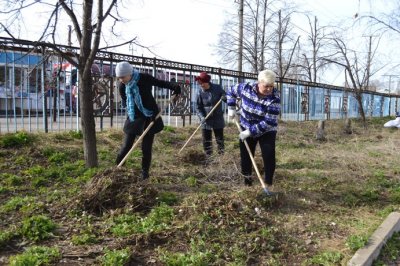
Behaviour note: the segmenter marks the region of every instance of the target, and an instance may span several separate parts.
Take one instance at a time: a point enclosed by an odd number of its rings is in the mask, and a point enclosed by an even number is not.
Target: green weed
[[[104,255],[102,259],[102,265],[105,266],[121,266],[125,265],[130,261],[131,255],[131,251],[127,248],[120,250],[106,250]]]
[[[157,197],[159,203],[164,203],[168,205],[173,205],[177,203],[178,201],[177,195],[175,193],[171,192],[161,192],[160,194],[159,192],[158,199]]]
[[[53,248],[41,246],[32,246],[34,247],[29,247],[26,251],[21,254],[10,257],[10,266],[33,266],[48,265],[57,261],[61,256],[61,254],[58,248]]]
[[[38,216],[33,216],[23,220],[22,225],[21,232],[23,236],[31,240],[36,242],[37,241],[49,238],[52,234],[55,228],[56,228],[56,224],[49,218],[43,215],[36,215]]]
[[[31,203],[34,202],[34,198],[29,196],[22,197],[18,196],[14,196],[16,197],[13,197],[2,206],[1,205],[0,212],[5,212],[16,211],[18,210],[25,206],[26,206]]]
[[[77,131],[69,131],[69,134],[72,138],[77,139],[83,139],[83,134],[81,130]]]
[[[175,133],[175,128],[171,126],[165,125],[163,131],[168,132]]]
[[[173,209],[165,204],[161,204],[161,205],[151,210],[151,211],[147,216],[143,218],[133,215],[123,214],[113,219],[113,223],[111,229],[112,233],[117,236],[126,236],[130,235],[134,233],[142,233],[146,234],[154,232],[159,232],[168,228],[174,216]]]
[[[115,236],[122,237],[128,236],[134,233],[136,230],[139,218],[135,215],[123,214],[118,216],[113,219],[113,224],[111,228],[111,231]]]
[[[23,178],[19,176],[12,174],[4,173],[0,175],[0,180],[5,180],[3,181],[6,185],[11,186],[19,186],[23,184]]]
[[[11,190],[9,188],[4,186],[0,185],[0,194],[9,192]],[[0,207],[0,211],[1,213],[1,209]]]
[[[72,236],[71,242],[75,245],[84,245],[97,243],[98,240],[97,239],[95,234],[88,232],[81,234]]]
[[[361,248],[365,246],[368,240],[368,237],[365,235],[350,235],[346,240],[346,246],[352,250],[352,251],[356,251]]]
[[[31,135],[25,132],[17,132],[19,133],[11,134],[6,134],[0,137],[0,146],[5,148],[18,147],[30,144],[34,141],[34,137]]]
[[[185,179],[185,182],[187,186],[191,187],[195,187],[197,185],[197,181],[196,177],[193,176],[189,176],[189,177]]]
[[[340,265],[340,262],[343,258],[343,254],[339,252],[335,251],[327,251],[320,253],[312,257],[309,261],[310,264],[315,265],[329,266],[334,265]]]
[[[68,155],[62,152],[55,152],[48,158],[49,162],[54,163],[52,164],[60,165],[67,161],[68,159]]]
[[[203,240],[196,241],[193,239],[191,239],[190,250],[185,253],[180,252],[176,253],[165,251],[159,250],[160,256],[160,260],[167,265],[174,266],[184,266],[189,265],[204,266],[211,265],[209,264],[215,260],[215,258],[211,250],[207,249],[205,244]]]
[[[14,230],[0,231],[0,248],[3,247],[9,243],[12,239],[18,235],[14,227]]]

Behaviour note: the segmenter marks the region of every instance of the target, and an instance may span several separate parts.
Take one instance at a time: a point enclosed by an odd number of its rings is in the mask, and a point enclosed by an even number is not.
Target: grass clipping
[[[95,214],[101,214],[106,211],[114,210],[124,208],[136,211],[146,210],[152,207],[156,202],[157,191],[139,179],[139,177],[130,170],[114,167],[116,168],[107,169],[101,172],[97,173],[85,187],[79,195],[77,201],[78,207],[88,212]]]

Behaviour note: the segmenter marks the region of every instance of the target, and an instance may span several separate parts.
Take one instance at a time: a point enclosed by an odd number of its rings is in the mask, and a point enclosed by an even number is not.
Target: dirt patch
[[[88,212],[95,214],[101,214],[105,211],[113,210],[121,208],[128,208],[137,211],[149,210],[156,202],[157,190],[150,186],[139,178],[138,174],[134,173],[130,170],[114,167],[116,168],[110,168],[96,174],[78,196],[76,202],[78,203],[78,207]]]

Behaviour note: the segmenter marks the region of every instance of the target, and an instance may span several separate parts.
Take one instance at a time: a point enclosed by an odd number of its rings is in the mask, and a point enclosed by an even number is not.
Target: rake
[[[263,189],[263,192],[268,196],[273,196],[274,193],[268,190],[268,189],[259,171],[255,161],[254,157],[251,152],[250,148],[246,140],[243,140],[252,163],[255,170],[257,174],[257,176],[260,182]],[[240,133],[242,130],[237,119],[234,119],[236,125]]]

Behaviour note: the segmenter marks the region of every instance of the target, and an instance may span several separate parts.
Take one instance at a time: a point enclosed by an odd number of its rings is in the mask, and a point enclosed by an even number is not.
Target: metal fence
[[[54,47],[45,43],[0,38],[0,133],[22,131],[59,131],[80,129],[79,98],[79,79],[75,68],[55,52]],[[92,67],[94,99],[93,104],[97,129],[110,128],[121,128],[126,117],[113,75],[116,63],[123,60],[129,62],[142,72],[150,73],[159,79],[178,82],[182,85],[183,95],[177,103],[169,104],[170,90],[163,88],[153,87],[153,93],[162,111],[165,124],[173,126],[182,126],[198,122],[196,114],[196,95],[200,88],[194,79],[202,70],[211,74],[212,82],[220,84],[225,90],[239,81],[256,82],[257,74],[236,71],[225,69],[122,54],[99,51]],[[358,104],[352,93],[344,88],[329,85],[290,79],[283,79],[276,83],[280,91],[282,104],[281,119],[298,121],[311,120],[353,118],[359,116]],[[363,108],[367,116],[376,117],[394,115],[400,108],[400,96],[372,92],[365,92],[362,98]],[[74,47],[58,45],[57,49],[76,56],[80,50]]]

